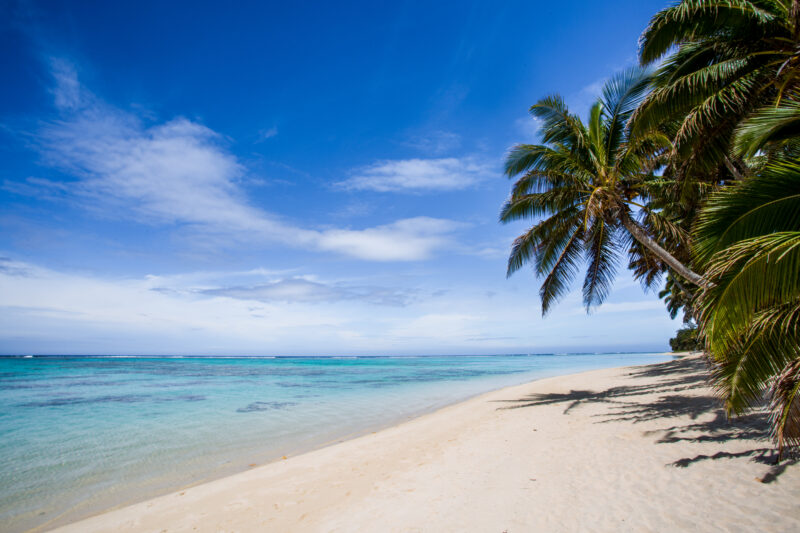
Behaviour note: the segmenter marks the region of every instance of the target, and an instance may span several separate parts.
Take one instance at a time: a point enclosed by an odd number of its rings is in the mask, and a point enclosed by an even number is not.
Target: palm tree
[[[773,160],[757,175],[725,188],[713,196],[698,217],[694,250],[711,283],[701,292],[700,324],[706,339],[707,352],[715,363],[715,381],[730,413],[739,413],[760,403],[766,391],[772,396],[773,432],[781,451],[786,444],[800,445],[800,292],[800,162],[796,159]]]
[[[520,176],[501,212],[500,221],[506,223],[521,219],[544,217],[514,241],[508,262],[508,276],[528,262],[533,262],[536,272],[545,278],[540,290],[543,313],[547,312],[553,303],[567,292],[585,257],[588,266],[583,285],[583,300],[588,309],[601,303],[608,294],[615,276],[620,254],[627,247],[633,261],[646,259],[642,254],[651,254],[679,276],[695,285],[703,285],[703,278],[683,264],[660,245],[636,218],[635,209],[644,210],[645,216],[663,226],[670,226],[670,222],[646,207],[649,187],[662,180],[653,171],[669,148],[669,140],[657,131],[638,136],[630,136],[626,127],[631,115],[646,93],[650,78],[645,70],[634,68],[617,75],[607,82],[600,97],[590,110],[588,124],[570,112],[560,95],[546,97],[530,108],[531,114],[541,122],[542,145],[518,145],[511,149],[504,168],[509,177]]]
[[[644,66],[664,60],[654,77],[654,88],[635,115],[637,128],[648,129],[675,118],[681,122],[674,141],[682,168],[681,176],[696,170],[707,171],[722,165],[738,180],[748,172],[740,160],[731,157],[729,151],[734,133],[740,122],[756,110],[796,95],[800,78],[800,0],[684,0],[655,14],[640,40],[640,60]]]

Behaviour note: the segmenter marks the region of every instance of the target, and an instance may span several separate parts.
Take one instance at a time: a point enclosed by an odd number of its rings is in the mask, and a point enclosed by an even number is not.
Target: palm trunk
[[[724,163],[733,176],[738,180],[743,180],[744,176],[736,167],[730,159],[726,155],[724,158]]]
[[[671,268],[674,272],[693,284],[704,288],[709,286],[709,283],[700,275],[696,273],[684,265],[662,247],[653,239],[632,219],[627,215],[622,217],[622,224],[634,238],[647,248]]]

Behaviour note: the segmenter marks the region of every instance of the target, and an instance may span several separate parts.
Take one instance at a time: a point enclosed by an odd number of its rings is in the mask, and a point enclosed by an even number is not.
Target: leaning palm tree
[[[759,404],[767,392],[771,397],[773,432],[781,453],[785,445],[800,445],[800,275],[800,161],[793,159],[772,161],[758,174],[724,189],[712,196],[698,217],[694,250],[699,263],[705,267],[709,285],[702,291],[700,321],[706,340],[707,351],[715,365],[715,383],[730,413],[740,413]]]
[[[507,156],[505,171],[509,177],[519,176],[499,217],[503,223],[530,218],[542,218],[514,241],[508,262],[508,275],[512,274],[526,263],[532,262],[536,272],[545,278],[540,290],[543,314],[547,312],[553,303],[566,293],[585,259],[587,267],[583,285],[583,300],[588,309],[603,302],[613,283],[621,253],[627,247],[634,260],[642,254],[650,254],[683,279],[694,285],[703,285],[703,278],[679,261],[655,240],[636,216],[637,211],[666,227],[671,223],[646,207],[649,188],[662,179],[653,172],[670,148],[667,137],[655,130],[636,138],[630,135],[627,127],[629,118],[646,93],[650,76],[642,69],[635,68],[621,73],[607,82],[599,99],[591,108],[587,125],[570,112],[560,95],[543,98],[529,110],[541,123],[542,145],[516,145]]]
[[[644,66],[663,61],[654,78],[654,89],[644,101],[636,116],[637,127],[647,129],[669,120],[679,119],[680,126],[674,140],[683,175],[723,166],[735,177],[740,179],[747,170],[740,160],[731,156],[729,151],[734,133],[741,120],[765,106],[773,105],[797,90],[800,83],[800,0],[684,0],[655,14],[640,40],[640,60]]]

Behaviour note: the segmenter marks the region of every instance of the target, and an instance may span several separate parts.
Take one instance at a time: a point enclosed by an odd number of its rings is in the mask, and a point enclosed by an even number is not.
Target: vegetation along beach
[[[0,90],[0,532],[363,532],[800,531],[800,0],[623,0],[619,2],[396,3],[130,2],[88,4],[57,0],[12,0],[0,6],[0,59],[7,81]]]

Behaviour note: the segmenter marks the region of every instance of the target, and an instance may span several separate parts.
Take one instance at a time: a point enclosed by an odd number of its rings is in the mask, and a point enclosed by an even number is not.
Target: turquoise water
[[[0,523],[4,532],[56,526],[113,507],[242,470],[287,455],[294,455],[325,444],[382,427],[482,392],[543,377],[599,368],[649,363],[667,359],[649,354],[597,354],[577,355],[315,358],[164,358],[70,357],[0,358]]]

